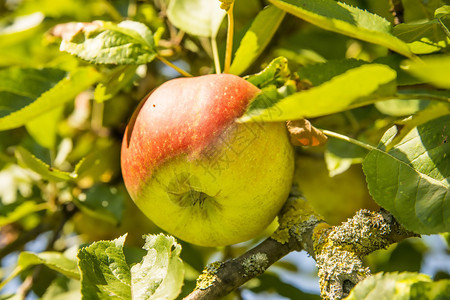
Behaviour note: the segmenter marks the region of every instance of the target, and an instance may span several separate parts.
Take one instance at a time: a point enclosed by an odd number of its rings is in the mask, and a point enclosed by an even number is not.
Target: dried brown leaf
[[[305,119],[299,119],[301,120],[287,121],[287,127],[291,137],[291,143],[296,146],[320,146],[325,144],[327,140],[327,136],[323,132],[311,125],[309,121]]]

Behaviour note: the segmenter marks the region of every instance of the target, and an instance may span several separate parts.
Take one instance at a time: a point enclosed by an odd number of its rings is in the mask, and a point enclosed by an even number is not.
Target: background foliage
[[[179,74],[164,63],[170,61],[194,75],[208,74],[223,68],[226,33],[226,19],[218,1],[185,0],[159,1],[116,0],[35,0],[3,1],[0,5],[0,244],[2,299],[25,296],[52,299],[63,297],[94,299],[113,294],[124,299],[143,294],[173,298],[187,295],[195,286],[195,280],[207,263],[240,255],[261,240],[262,236],[248,242],[219,249],[197,247],[164,235],[139,212],[126,193],[120,174],[119,155],[121,139],[127,122],[138,103],[150,90]],[[449,77],[450,8],[445,0],[403,0],[403,20],[398,24],[390,10],[391,1],[237,0],[235,6],[234,56],[229,72],[243,76],[264,91],[239,121],[280,121],[307,118],[330,137],[326,145],[319,147],[297,147],[295,185],[329,224],[336,225],[350,217],[360,208],[386,208],[409,230],[429,237],[410,239],[370,255],[365,259],[373,272],[407,272],[373,276],[354,289],[349,299],[362,299],[375,290],[388,296],[437,297],[449,291],[448,281],[432,281],[449,277],[448,234],[450,223],[449,184],[450,168],[448,135],[450,131]],[[296,252],[273,266],[264,274],[242,286],[231,298],[239,294],[245,299],[264,298],[317,299],[318,289],[307,286],[316,281],[314,263]],[[404,290],[383,288],[389,283],[409,286]]]

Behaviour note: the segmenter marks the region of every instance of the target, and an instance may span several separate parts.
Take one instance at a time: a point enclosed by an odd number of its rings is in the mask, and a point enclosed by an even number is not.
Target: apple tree
[[[446,299],[450,293],[450,259],[448,252],[450,221],[449,179],[450,175],[450,54],[450,3],[445,0],[219,0],[6,0],[0,1],[0,228],[0,299],[9,299],[263,299]]]

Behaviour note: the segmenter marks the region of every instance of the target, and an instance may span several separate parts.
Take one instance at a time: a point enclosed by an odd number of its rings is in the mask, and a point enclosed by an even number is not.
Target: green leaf
[[[266,68],[260,72],[256,74],[250,75],[245,77],[245,81],[246,80],[255,86],[262,88],[272,84],[277,84],[277,80],[280,78],[284,81],[286,81],[286,78],[289,78],[290,74],[288,63],[288,60],[284,57],[280,56],[272,60]]]
[[[290,71],[288,67],[288,60],[284,57],[277,57],[270,62],[267,67],[264,68],[261,72],[244,77],[248,81],[259,88],[263,88],[272,85],[277,85],[280,81],[284,84],[290,76]]]
[[[220,2],[217,0],[171,0],[167,10],[167,15],[171,23],[180,29],[190,34],[199,36],[212,37],[216,36],[226,12],[220,8]]]
[[[0,284],[0,289],[8,283],[12,279],[18,275],[25,270],[33,266],[41,264],[45,265],[51,269],[60,273],[70,278],[76,279],[80,279],[80,276],[76,261],[71,259],[63,253],[52,251],[42,252],[38,254],[24,251],[20,253],[17,263],[17,265],[13,272],[3,281]]]
[[[330,177],[340,174],[346,171],[353,164],[357,164],[362,163],[364,157],[367,153],[367,150],[363,148],[345,141],[330,137],[326,144],[326,149],[324,155],[325,160]]]
[[[450,294],[450,279],[443,279],[438,281],[433,282],[429,282],[421,281],[414,284],[411,288],[410,297],[411,295],[411,300],[430,299],[439,300],[443,300],[447,299]]]
[[[81,299],[81,291],[80,293],[81,288],[80,281],[61,276],[53,280],[51,284],[47,289],[40,300],[70,300]]]
[[[418,283],[431,282],[431,280],[427,275],[415,273],[404,272],[402,273],[378,273],[365,279],[359,283],[353,288],[348,297],[344,298],[347,300],[366,299],[366,300],[373,299],[413,299],[411,294],[413,286]],[[431,295],[424,292],[418,299],[435,299],[428,297]]]
[[[69,258],[63,253],[54,251],[50,251],[46,252],[42,252],[38,254],[29,252],[21,252],[18,261],[18,266],[24,270],[25,269],[33,265],[44,264],[48,267],[70,278],[76,279],[80,279],[80,276],[76,261]]]
[[[39,159],[24,148],[18,145],[15,150],[15,154],[17,159],[21,165],[28,168],[33,171],[37,173],[45,179],[51,181],[57,182],[68,181],[72,180],[76,178],[76,174],[62,171],[55,169],[48,165],[44,162]]]
[[[416,127],[432,120],[446,115],[450,115],[450,104],[442,103],[433,103],[423,110],[416,113],[413,117],[406,120],[400,123],[401,127],[402,126],[400,131],[395,137],[389,145],[387,149],[389,150],[393,145],[397,145],[408,133]]]
[[[391,100],[383,101],[375,103],[375,107],[382,113],[391,116],[406,116],[411,115],[419,111],[428,105],[428,101],[418,100],[420,99],[405,100],[393,99]]]
[[[378,99],[389,96],[394,94],[396,88],[395,84],[396,72],[386,66],[374,64],[370,64],[355,68],[335,77],[328,81],[318,86],[286,97],[274,105],[266,109],[258,109],[248,110],[240,120],[244,122],[251,121],[281,121],[315,117],[326,115],[346,110],[373,102]],[[266,97],[270,100],[270,94]]]
[[[0,70],[0,90],[1,96],[0,117],[2,117],[21,108],[23,104],[27,104],[42,94],[55,86],[60,81],[68,74],[63,70],[46,68],[42,69],[22,68],[13,67],[12,68]],[[15,101],[6,101],[4,100],[10,98]]]
[[[436,9],[434,14],[435,18],[440,18],[445,17],[449,15],[450,15],[450,5],[445,5],[441,7],[437,9]]]
[[[271,3],[286,11],[319,27],[365,41],[383,46],[408,57],[412,57],[413,55],[405,43],[391,34],[392,29],[390,23],[385,19],[379,16],[349,5],[337,1],[329,0],[318,0],[314,1],[302,0],[270,0]]]
[[[353,68],[359,67],[368,63],[362,60],[350,59],[346,59],[344,60],[332,60],[322,63],[310,64],[298,70],[298,73],[301,79],[307,79],[315,86],[319,85],[331,79],[336,76],[341,74]]]
[[[59,25],[61,29],[63,38],[60,49],[92,63],[103,64],[144,64],[152,61],[157,55],[151,30],[145,25],[141,23],[133,21],[124,21],[116,25],[110,22],[96,21],[92,23],[84,23],[76,32],[73,27],[78,26],[71,23]]]
[[[58,124],[61,117],[63,113],[64,106],[62,105],[49,111],[25,124],[27,130],[30,135],[42,146],[48,149],[54,149],[56,144],[56,137],[58,128]]]
[[[125,236],[112,241],[105,241],[95,242],[90,246],[82,249],[78,252],[79,264],[81,275],[82,293],[84,299],[131,299],[132,294],[134,299],[175,299],[181,290],[184,274],[183,263],[179,257],[181,248],[174,238],[159,234],[159,235],[146,235],[146,242],[143,248],[148,251],[141,262],[131,268],[127,265],[123,251]]]
[[[427,54],[444,50],[448,48],[450,41],[450,37],[447,36],[446,32],[441,29],[441,21],[445,26],[449,27],[450,23],[450,20],[440,21],[436,19],[420,23],[406,24],[400,24],[394,27],[393,34],[408,44],[412,52],[416,54]]]
[[[401,67],[402,62],[404,61],[404,57],[398,54],[392,54],[388,55],[379,57],[372,62],[373,63],[384,64],[388,66],[397,72],[397,83],[399,86],[412,85],[423,83],[423,79],[422,81],[408,73],[403,69]]]
[[[449,192],[450,162],[448,155],[450,151],[450,145],[447,140],[450,133],[450,115],[446,115],[414,127],[396,145],[390,145],[398,133],[396,127],[392,127],[384,135],[378,148],[371,150],[364,160],[363,167],[367,180],[370,193],[378,204],[392,213],[400,223],[410,230],[420,234],[430,234],[450,231],[450,196]],[[386,147],[391,147],[387,152]]]
[[[271,40],[282,21],[285,15],[284,11],[275,6],[270,6],[259,12],[259,13],[256,17],[240,42],[239,48],[237,49],[230,69],[230,73],[238,75],[244,72],[259,56]]]
[[[34,33],[35,35],[46,16],[41,12],[37,12],[27,15],[23,15],[12,18],[10,17],[0,19],[0,42],[4,48],[20,41],[22,42],[28,39],[32,38]]]
[[[103,102],[112,98],[128,84],[129,84],[135,75],[137,67],[138,66],[131,65],[127,66],[120,66],[114,69],[108,74],[107,78],[97,85],[94,92],[94,99],[98,102]]]
[[[137,299],[175,299],[180,292],[183,284],[184,272],[184,266],[180,257],[181,247],[172,236],[158,235],[146,235],[146,241],[143,248],[147,250],[147,254],[143,257],[142,261],[131,268],[132,282],[132,295]]]
[[[48,204],[46,203],[37,203],[33,201],[25,201],[16,207],[5,215],[0,215],[0,227],[4,226],[11,223],[15,222],[36,212],[48,209],[50,208]]]
[[[66,102],[73,100],[75,96],[86,89],[94,83],[100,78],[100,74],[93,68],[89,67],[83,67],[67,75],[64,71],[56,69],[44,69],[40,70],[15,68],[0,70],[0,130],[6,130],[19,127],[29,122],[33,119],[60,106]]]
[[[123,248],[126,236],[122,236],[112,241],[104,241],[96,242],[87,247],[80,249],[77,255],[79,260],[78,264],[81,274],[81,291],[84,299],[131,299],[131,278],[130,269],[126,262],[125,257],[123,252]]]
[[[450,76],[448,76],[448,70],[450,70],[450,55],[435,55],[437,56],[426,57],[419,61],[417,60],[407,60],[402,64],[402,68],[406,71],[419,78],[438,87],[446,89],[450,89]]]
[[[125,197],[120,190],[112,186],[109,186],[105,184],[98,184],[90,188],[84,193],[80,194],[77,198],[74,199],[74,203],[84,212],[98,219],[104,220],[112,224],[117,225],[122,219],[124,207]]]

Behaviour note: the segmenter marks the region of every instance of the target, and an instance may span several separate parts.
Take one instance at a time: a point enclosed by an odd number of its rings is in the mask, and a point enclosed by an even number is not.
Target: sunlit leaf
[[[94,99],[98,102],[103,102],[112,98],[130,82],[134,76],[137,68],[137,66],[131,65],[126,66],[120,66],[111,71],[104,80],[96,86],[94,94]]]
[[[78,279],[80,278],[80,276],[76,261],[69,258],[63,253],[54,251],[49,251],[47,252],[42,252],[38,254],[29,252],[21,252],[18,261],[18,266],[25,269],[32,265],[43,264],[52,269],[71,278]]]
[[[33,213],[44,210],[49,208],[49,205],[46,203],[37,203],[33,201],[25,201],[18,206],[12,211],[8,211],[6,215],[0,215],[0,227],[17,221]]]
[[[15,150],[15,154],[20,164],[26,167],[35,172],[47,180],[57,182],[73,180],[76,176],[76,174],[67,172],[61,171],[50,166],[32,154],[24,148],[19,146]]]
[[[256,17],[242,39],[238,49],[237,49],[229,72],[238,75],[244,72],[258,57],[266,47],[272,38],[284,17],[285,12],[275,6],[269,6],[260,12]]]
[[[390,23],[385,19],[379,16],[338,1],[328,0],[313,1],[303,0],[270,0],[271,3],[292,14],[324,29],[332,31],[365,41],[381,45],[408,57],[413,55],[405,43],[390,33],[392,29]]]
[[[400,24],[394,27],[394,35],[408,44],[412,52],[416,54],[427,54],[445,50],[450,45],[450,38],[441,28],[439,20],[435,19],[421,23],[405,24]],[[450,26],[450,20],[442,21],[445,26]]]
[[[331,177],[342,173],[348,170],[353,164],[357,164],[362,163],[363,159],[367,153],[367,150],[358,146],[348,143],[348,142],[333,138],[329,138],[324,155],[325,160],[329,174]]]
[[[214,37],[216,36],[226,12],[220,8],[220,1],[216,0],[171,0],[167,10],[167,15],[171,23],[182,30],[190,34],[194,35],[210,37]]]
[[[417,290],[414,293],[417,298],[413,298],[412,291],[413,287],[417,284],[426,283],[431,283],[431,279],[427,275],[415,273],[409,273],[405,272],[403,273],[379,273],[369,277],[356,285],[352,290],[346,300],[367,299],[437,299],[430,297],[432,294],[424,290],[421,291]]]
[[[253,74],[245,77],[245,79],[254,85],[260,88],[263,88],[269,85],[278,85],[277,82],[283,82],[287,81],[290,75],[288,64],[288,60],[284,57],[277,57],[270,62],[262,71],[256,74]]]
[[[80,279],[80,276],[76,261],[71,259],[63,253],[54,251],[50,251],[38,253],[24,252],[20,252],[15,270],[3,281],[0,284],[0,289],[15,277],[27,269],[33,266],[42,264],[53,270],[58,272],[70,278],[76,279]]]
[[[448,74],[448,70],[450,70],[450,55],[435,55],[437,56],[426,57],[419,61],[415,60],[411,60],[405,61],[402,67],[404,70],[421,79],[436,86],[441,88],[450,89],[450,77]]]
[[[400,132],[396,134],[395,138],[392,141],[389,145],[387,149],[389,149],[393,146],[398,144],[413,128],[428,122],[434,119],[436,119],[442,116],[450,115],[450,105],[448,104],[437,102],[439,103],[433,103],[423,110],[420,111],[410,118],[404,120],[400,123],[401,127]]]
[[[96,21],[91,23],[73,23],[61,24],[53,29],[53,34],[62,37],[62,40],[60,49],[92,63],[103,64],[144,64],[152,61],[156,56],[156,51],[152,32],[147,26],[142,23],[131,21],[124,21],[116,25],[110,22]]]
[[[410,230],[422,234],[429,234],[450,231],[450,196],[449,192],[450,162],[448,155],[450,151],[450,145],[447,140],[450,133],[450,115],[446,115],[415,127],[410,131],[395,145],[389,145],[398,133],[395,126],[388,130],[383,137],[378,148],[371,150],[364,160],[363,165],[371,195],[378,204],[392,213],[400,223]],[[389,152],[384,150],[389,146]]]
[[[184,276],[184,268],[183,263],[179,257],[181,248],[176,242],[174,238],[160,234],[158,235],[147,235],[145,244],[143,248],[147,251],[141,262],[131,267],[127,264],[123,250],[125,235],[112,241],[105,241],[95,242],[91,246],[83,248],[78,252],[79,264],[81,272],[82,294],[85,299],[131,299],[132,294],[134,299],[175,299],[180,292]]]
[[[316,87],[288,96],[266,109],[250,109],[246,113],[240,120],[245,122],[252,121],[280,121],[300,119],[321,116],[338,112],[354,107],[373,102],[377,99],[389,96],[394,94],[396,89],[395,84],[396,72],[386,66],[374,64],[370,64],[355,68],[335,77],[328,81]],[[269,102],[271,96],[267,95],[265,100]]]
[[[33,119],[60,106],[68,101],[73,100],[75,96],[86,89],[100,79],[100,75],[94,68],[88,67],[78,69],[72,73],[68,74],[61,70],[55,69],[23,69],[15,68],[0,70],[0,130],[5,130],[19,127],[29,122]]]
[[[81,287],[80,282],[81,281],[61,276],[53,280],[51,284],[47,289],[40,299],[43,300],[70,300],[81,299],[81,291],[80,293]]]
[[[127,265],[123,251],[123,248],[126,236],[122,236],[112,241],[102,241],[96,242],[89,246],[80,249],[77,255],[79,260],[78,264],[81,274],[81,291],[84,299],[131,299],[131,280],[130,267]]]
[[[435,18],[441,18],[450,15],[450,5],[444,5],[437,9],[436,9],[434,14]]]
[[[446,299],[450,293],[450,279],[443,279],[436,281],[432,282],[422,281],[416,283],[416,284],[412,285],[410,294],[412,300],[429,299]]]
[[[175,299],[180,292],[183,284],[184,272],[184,265],[180,258],[181,247],[173,237],[166,236],[162,234],[157,235],[146,235],[146,241],[143,248],[147,250],[147,254],[143,257],[142,261],[131,268],[132,284],[132,291],[133,297],[140,299],[148,297],[148,299]]]
[[[59,122],[63,112],[64,106],[60,106],[46,113],[41,116],[35,118],[31,121],[25,124],[28,132],[40,145],[46,148],[53,150],[56,144],[56,138],[58,126],[58,122]]]
[[[32,37],[36,32],[42,23],[45,17],[43,13],[39,12],[35,12],[28,15],[18,16],[12,19],[6,18],[0,20],[0,43],[4,47],[11,45],[19,41],[24,41]]]
[[[407,100],[403,100],[394,99],[375,103],[375,106],[381,113],[392,116],[406,116],[414,114],[428,105],[428,101],[424,101],[417,99]]]

